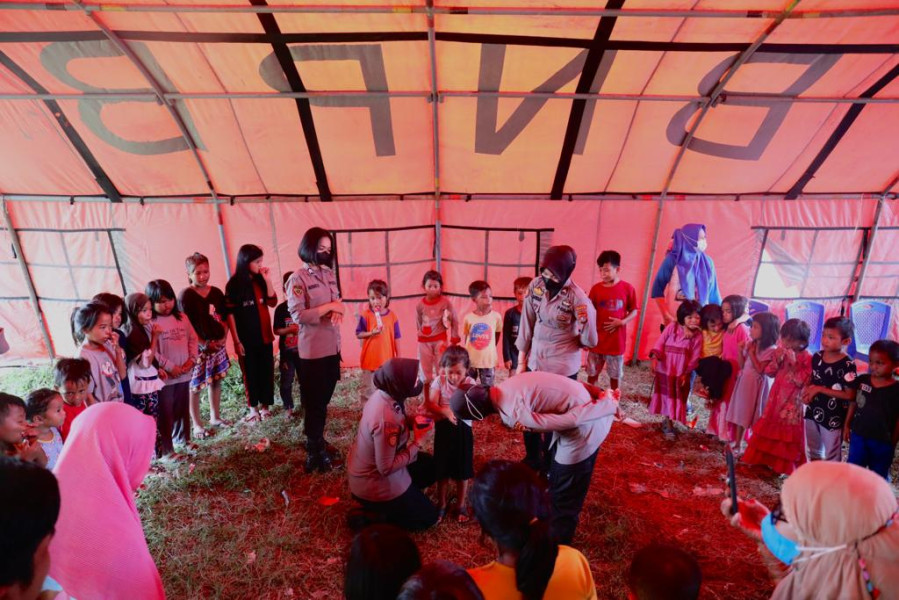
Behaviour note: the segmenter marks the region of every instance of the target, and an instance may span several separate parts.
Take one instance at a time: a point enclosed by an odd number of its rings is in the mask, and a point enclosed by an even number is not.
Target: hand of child
[[[158,375],[160,380],[164,382],[168,379],[168,375],[166,371],[164,370],[158,370]]]
[[[238,342],[236,342],[235,346],[235,350],[238,355],[241,356],[245,356],[245,349],[242,343]]]
[[[119,333],[116,331],[112,331],[111,336],[111,340],[114,346],[118,346],[119,342]]]
[[[374,336],[379,335],[382,331],[383,327],[376,327],[370,332],[370,336]]]
[[[677,377],[677,382],[679,387],[683,388],[689,384],[689,374],[684,374]]]
[[[190,372],[196,364],[196,359],[188,358],[181,366],[182,373]]]
[[[527,367],[526,362],[527,364],[526,356],[521,355],[523,356],[519,356],[519,362],[517,367],[514,374],[521,374],[525,372]]]
[[[17,453],[19,458],[26,462],[33,462],[43,466],[47,465],[48,459],[39,441],[35,438],[32,438],[18,446],[17,445],[18,450]]]
[[[850,443],[851,432],[850,428],[848,424],[845,424],[843,430],[843,439],[846,443]]]
[[[183,373],[181,366],[176,366],[168,370],[168,374],[172,377],[175,378],[180,377]]]
[[[623,325],[622,319],[617,318],[610,318],[603,323],[603,328],[606,332],[611,333],[615,331]]]
[[[161,334],[162,330],[161,326],[157,323],[153,321],[151,328],[151,335],[153,336],[157,336]]]
[[[267,278],[269,275],[270,271],[269,267],[263,266],[259,268],[259,272],[263,277]]]
[[[441,411],[445,418],[449,421],[454,425],[458,425],[458,419],[452,410],[448,406]]]
[[[529,430],[528,428],[523,425],[519,422],[517,422],[513,425],[512,429],[516,431],[523,432],[528,432]]]

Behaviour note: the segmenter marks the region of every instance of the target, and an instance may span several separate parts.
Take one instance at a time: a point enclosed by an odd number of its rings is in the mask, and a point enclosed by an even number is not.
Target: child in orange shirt
[[[375,279],[368,284],[367,292],[370,306],[360,314],[355,336],[362,341],[362,349],[360,357],[360,367],[363,371],[363,380],[360,392],[361,400],[363,404],[375,390],[372,380],[373,373],[389,359],[398,357],[397,341],[401,336],[397,317],[389,308],[389,291],[386,282]]]

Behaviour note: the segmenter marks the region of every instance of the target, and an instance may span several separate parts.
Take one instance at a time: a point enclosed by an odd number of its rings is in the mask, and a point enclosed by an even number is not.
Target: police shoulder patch
[[[538,284],[533,287],[532,292],[534,296],[540,298],[544,296],[545,292],[545,290],[542,285]]]
[[[587,308],[585,304],[578,304],[575,308],[576,315],[581,322],[586,322],[588,319],[588,313]]]
[[[303,295],[305,289],[303,285],[298,284],[294,284],[291,290],[293,295],[295,296],[299,296]]]
[[[400,426],[395,424],[387,423],[385,426],[385,431],[388,444],[392,447],[396,447],[398,443],[400,434],[402,430]]]

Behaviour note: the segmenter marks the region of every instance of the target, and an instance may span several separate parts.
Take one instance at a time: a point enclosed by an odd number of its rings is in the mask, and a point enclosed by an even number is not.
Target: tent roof
[[[114,3],[3,2],[0,13],[0,193],[15,198],[56,196],[149,197],[313,196],[478,195],[507,194],[559,198],[569,195],[769,195],[774,196],[888,194],[899,176],[894,157],[899,149],[899,0],[608,0],[603,8],[594,1],[469,0],[466,6],[443,0],[398,0],[389,5],[361,0],[348,5],[325,1],[125,1]]]

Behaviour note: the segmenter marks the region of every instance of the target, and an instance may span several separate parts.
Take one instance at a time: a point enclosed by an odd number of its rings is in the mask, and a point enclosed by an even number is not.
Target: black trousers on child
[[[190,441],[191,425],[189,411],[189,381],[167,385],[158,392],[158,411],[157,422],[159,450],[160,457],[174,452],[173,440],[183,445]]]
[[[598,452],[598,448],[591,456],[580,462],[569,465],[564,465],[553,460],[549,469],[549,491],[552,510],[552,516],[550,524],[550,531],[558,543],[571,545],[589,487]]]
[[[297,352],[283,351],[280,354],[280,383],[279,390],[283,405],[285,409],[290,410],[294,409],[294,404],[292,392],[293,383],[296,375],[300,372],[300,360]]]
[[[274,363],[273,344],[269,344],[257,346],[245,346],[245,354],[239,361],[242,370],[248,405],[253,408],[261,404],[265,407],[272,406],[274,398]]]
[[[732,367],[730,363],[716,356],[711,356],[700,359],[695,372],[702,380],[702,383],[708,390],[710,400],[720,400],[723,396],[725,386],[732,373]]]
[[[423,491],[436,481],[433,456],[426,453],[419,452],[415,461],[407,467],[413,482],[406,491],[398,497],[388,501],[378,502],[367,501],[356,497],[362,506],[371,516],[373,521],[392,524],[410,531],[418,531],[426,529],[436,524],[439,517],[439,511]]]
[[[304,430],[307,440],[307,451],[311,452],[321,449],[324,441],[324,433],[327,417],[327,409],[340,376],[340,355],[337,354],[317,359],[299,359],[299,369],[298,377],[300,389],[300,398],[304,413]]]

